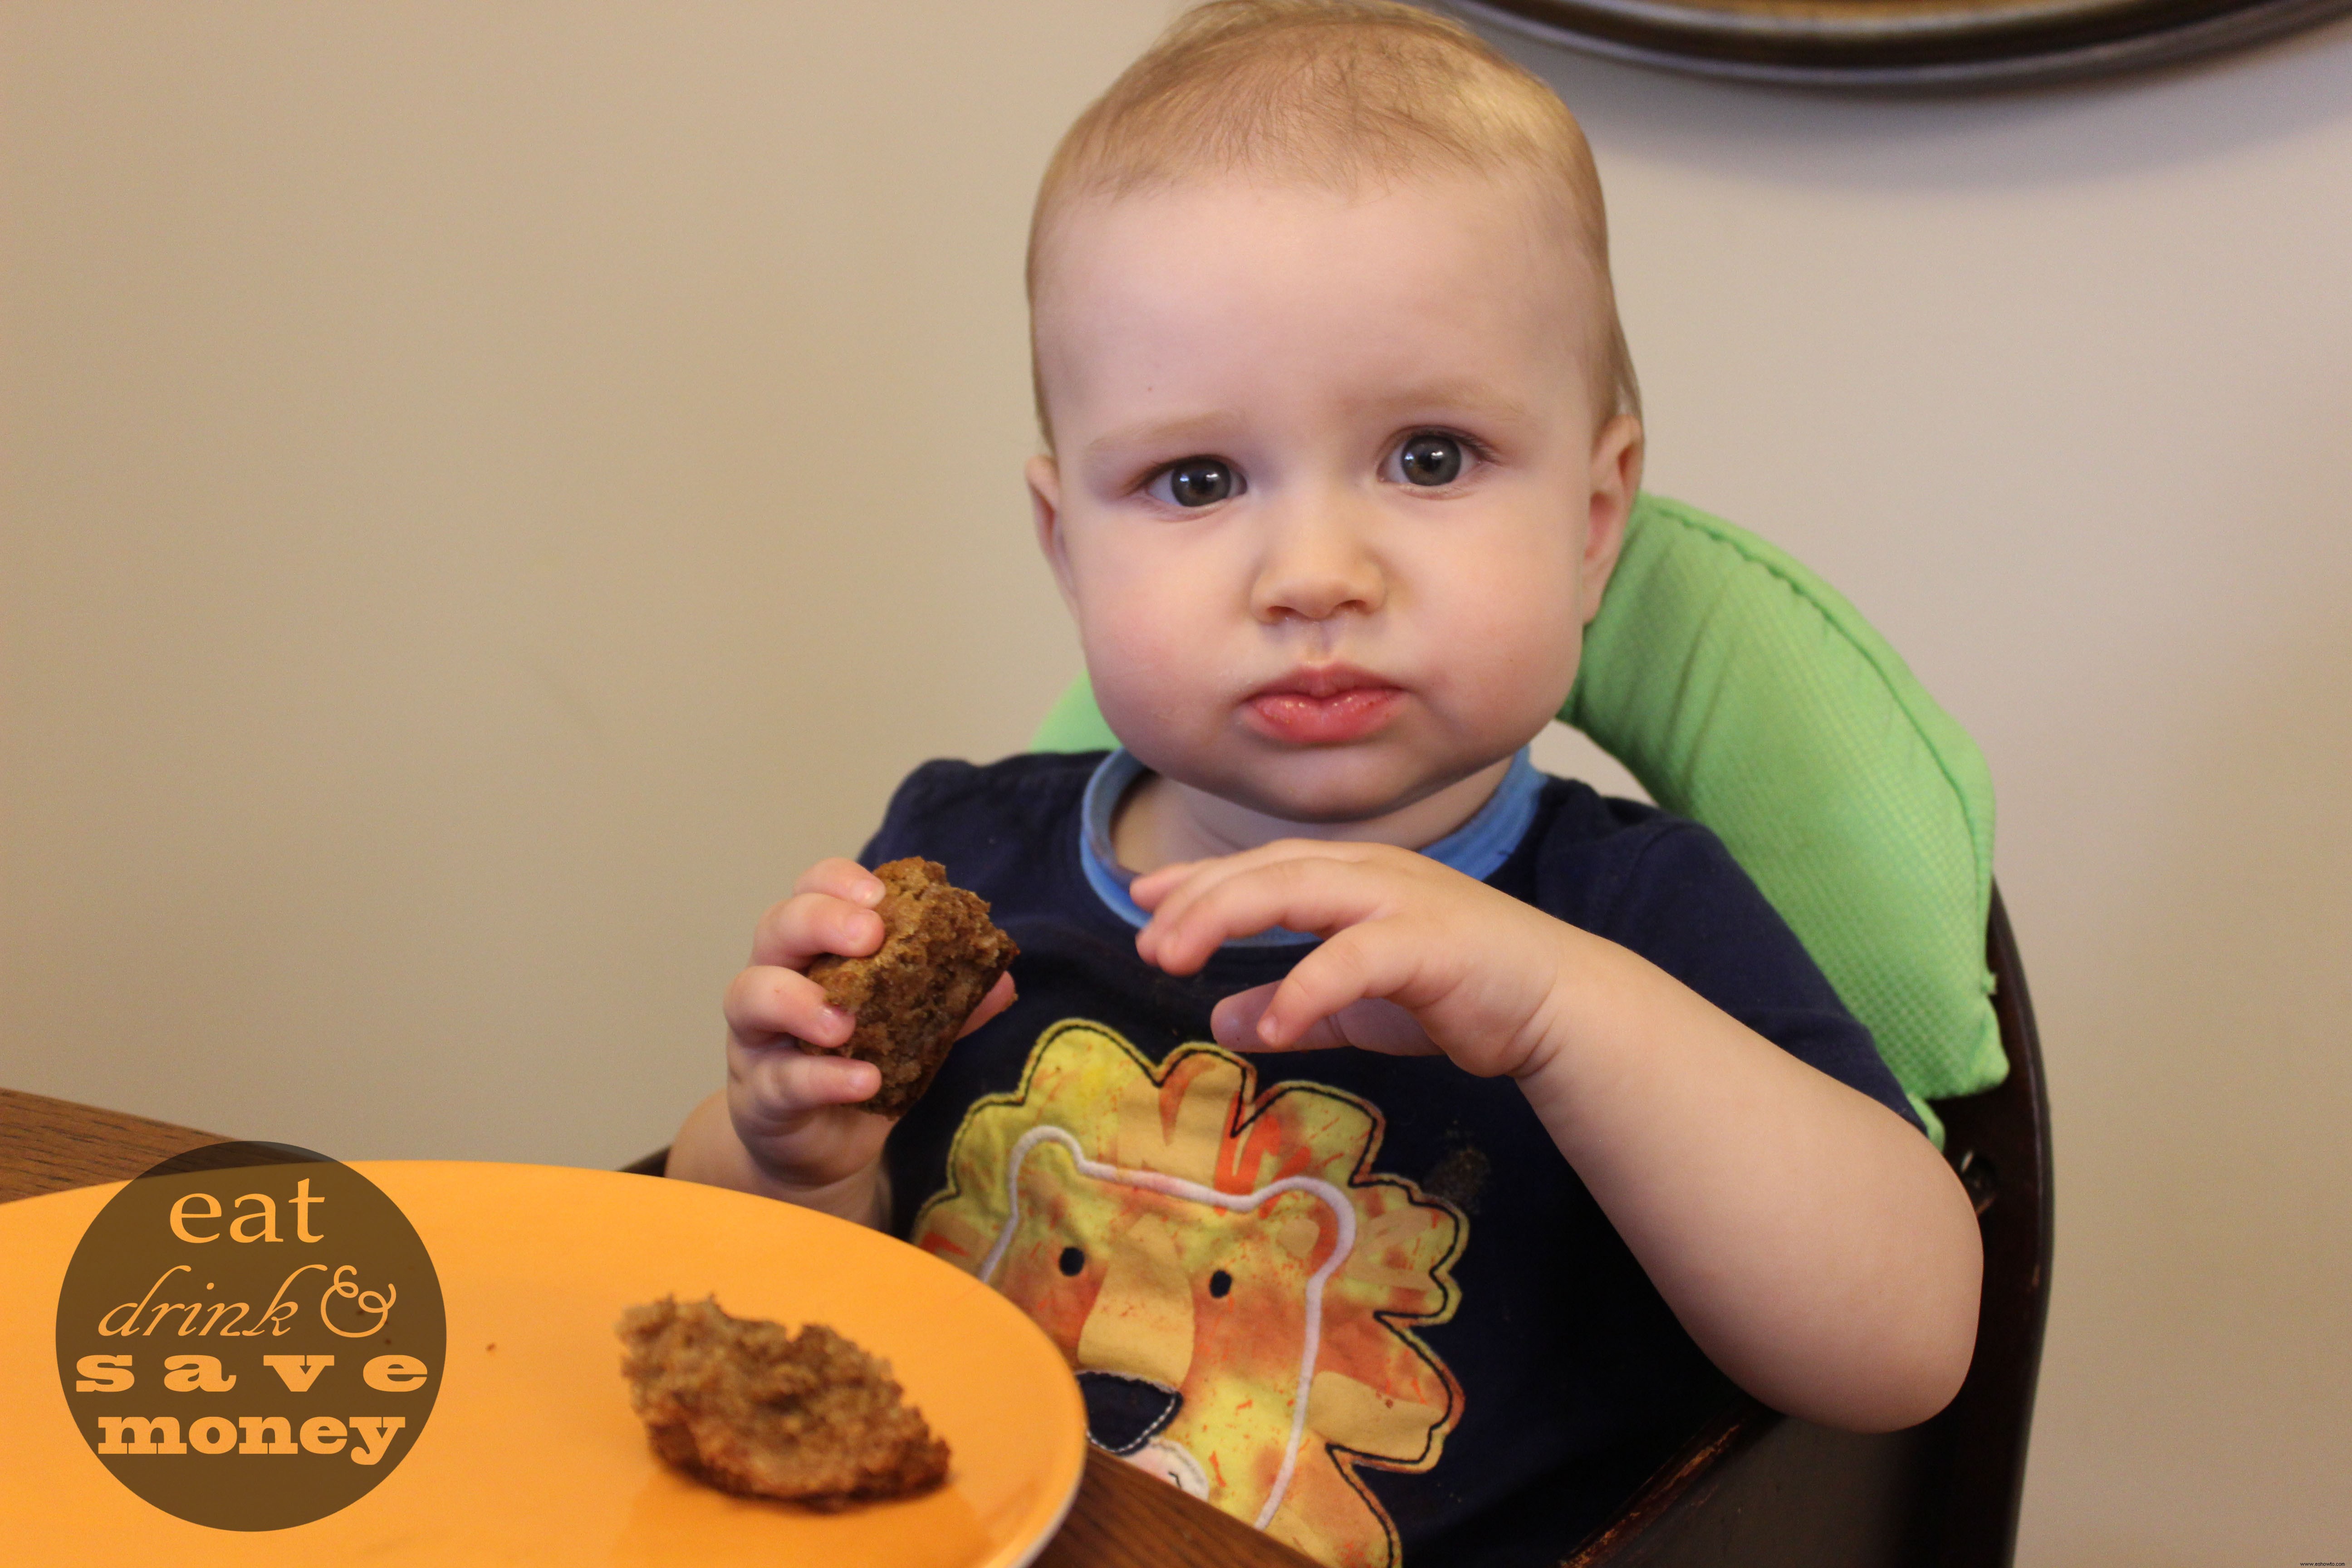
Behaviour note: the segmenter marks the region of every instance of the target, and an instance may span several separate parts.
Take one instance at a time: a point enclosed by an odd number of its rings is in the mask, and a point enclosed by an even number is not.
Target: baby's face
[[[1515,185],[1469,176],[1416,182],[1354,198],[1317,189],[1209,182],[1085,204],[1065,216],[1046,254],[1035,303],[1039,368],[1055,453],[1031,465],[1042,542],[1076,616],[1097,702],[1129,750],[1165,776],[1290,823],[1361,822],[1409,805],[1506,757],[1537,733],[1565,700],[1639,474],[1638,426],[1596,418],[1588,363],[1590,283],[1564,256],[1570,237]]]

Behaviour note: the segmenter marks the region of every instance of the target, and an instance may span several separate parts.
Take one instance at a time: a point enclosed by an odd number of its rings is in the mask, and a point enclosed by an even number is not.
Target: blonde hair
[[[1640,395],[1613,297],[1602,196],[1589,145],[1572,115],[1549,88],[1456,23],[1390,0],[1213,0],[1183,13],[1068,129],[1045,174],[1033,215],[1027,262],[1028,296],[1035,303],[1045,247],[1060,218],[1082,199],[1114,197],[1205,175],[1302,180],[1348,190],[1433,169],[1495,175],[1526,173],[1570,220],[1591,278],[1598,309],[1592,352],[1596,400],[1609,413],[1639,415]],[[1045,416],[1042,383],[1036,388],[1041,426]]]

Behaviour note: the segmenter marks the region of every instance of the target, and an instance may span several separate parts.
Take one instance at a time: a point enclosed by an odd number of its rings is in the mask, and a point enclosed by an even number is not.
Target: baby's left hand
[[[1816,1422],[1869,1432],[1911,1426],[1943,1407],[1961,1384],[1974,1342],[1982,1252],[1973,1206],[1942,1155],[1897,1113],[1785,1051],[1637,955],[1412,852],[1378,845],[1286,839],[1236,856],[1165,868],[1134,883],[1134,898],[1154,916],[1137,939],[1140,955],[1172,974],[1198,973],[1222,942],[1280,925],[1326,937],[1282,982],[1225,998],[1212,1015],[1216,1039],[1234,1050],[1349,1046],[1396,1053],[1440,1051],[1475,1075],[1507,1074],[1692,1339],[1734,1381],[1766,1404]]]
[[[1474,1075],[1527,1078],[1550,1058],[1561,1022],[1554,1006],[1579,932],[1535,908],[1419,854],[1385,845],[1286,838],[1234,856],[1167,866],[1136,879],[1130,892],[1153,919],[1137,937],[1139,955],[1171,974],[1195,973],[1223,942],[1280,926],[1325,937],[1281,982],[1227,996],[1213,1009],[1212,1027],[1218,1042],[1239,1051],[1353,1047],[1394,1054],[1444,1054]]]

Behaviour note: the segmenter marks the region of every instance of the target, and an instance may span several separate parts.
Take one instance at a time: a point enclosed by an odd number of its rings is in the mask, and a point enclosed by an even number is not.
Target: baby
[[[1046,450],[1028,467],[1039,543],[1076,621],[1094,691],[1120,750],[925,765],[900,787],[863,865],[919,854],[986,898],[1022,951],[922,1101],[895,1124],[856,1108],[877,1086],[871,1065],[797,1048],[842,1042],[853,1026],[803,973],[815,955],[874,951],[879,883],[847,859],[820,862],[765,916],[727,1000],[729,1080],[680,1130],[667,1170],[890,1227],[1022,1304],[1077,1369],[1095,1441],[1329,1563],[1557,1562],[1735,1384],[1780,1410],[1859,1431],[1918,1423],[1957,1392],[1972,1350],[1981,1257],[1971,1206],[1871,1045],[1771,909],[1705,829],[1535,772],[1526,748],[1563,703],[1622,538],[1644,451],[1635,390],[1613,304],[1600,191],[1581,132],[1550,91],[1454,26],[1402,5],[1224,0],[1188,14],[1070,130],[1043,182],[1029,253],[1036,391]]]

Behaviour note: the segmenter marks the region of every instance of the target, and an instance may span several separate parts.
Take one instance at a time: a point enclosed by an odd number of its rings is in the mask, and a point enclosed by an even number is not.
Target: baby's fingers
[[[1188,974],[1197,971],[1223,942],[1261,932],[1277,925],[1299,931],[1328,933],[1389,912],[1395,892],[1391,879],[1376,868],[1341,858],[1302,856],[1261,861],[1232,869],[1219,864],[1171,892],[1137,941],[1140,957],[1171,973]]]
[[[1173,863],[1136,878],[1128,890],[1140,907],[1155,914],[1154,926],[1164,929],[1185,919],[1191,907],[1234,879],[1248,877],[1286,863],[1304,861],[1359,864],[1384,853],[1383,847],[1338,840],[1282,839],[1232,855],[1195,861]]]
[[[830,1004],[822,986],[799,971],[773,965],[754,965],[740,972],[730,985],[722,1006],[733,1041],[743,1047],[764,1047],[784,1038],[804,1040],[818,1046],[837,1047],[848,1041],[856,1024],[851,1014]]]
[[[1262,1021],[1278,986],[1268,984],[1229,996],[1216,1005],[1212,1019],[1213,1033],[1220,1044],[1235,1050],[1358,1048],[1392,1055],[1432,1055],[1439,1050],[1419,1022],[1405,1009],[1385,999],[1369,998],[1352,1002],[1311,1024],[1286,1045],[1275,1046],[1260,1032]]]
[[[1183,861],[1166,864],[1150,872],[1137,876],[1129,885],[1129,895],[1139,906],[1148,911],[1154,910],[1168,893],[1181,885],[1205,862]]]
[[[835,1106],[856,1105],[871,1099],[880,1087],[880,1073],[873,1064],[850,1058],[815,1054],[789,1043],[743,1051],[730,1066],[744,1098],[742,1110],[760,1131],[770,1134],[792,1132],[812,1113]]]
[[[799,970],[818,955],[831,953],[857,958],[870,954],[880,947],[885,934],[882,918],[867,906],[828,891],[807,889],[776,904],[766,911],[755,931],[751,963]]]
[[[958,1038],[970,1035],[1009,1007],[1016,998],[1016,991],[1010,972],[1000,975],[994,984],[959,1032]]]
[[[887,891],[879,878],[853,860],[835,856],[815,863],[796,880],[793,889],[795,894],[813,893],[829,895],[869,909],[878,904]]]
[[[1423,961],[1393,922],[1374,922],[1348,928],[1305,957],[1272,992],[1254,1025],[1257,1042],[1264,1048],[1309,1048],[1308,1033],[1320,1027],[1325,1044],[1362,1044],[1376,1049],[1428,1038],[1414,1023],[1410,1035],[1395,1021],[1398,1015],[1412,1025],[1412,1016],[1390,999],[1400,997],[1419,1005]],[[1355,1011],[1361,1004],[1381,1001],[1383,1008]],[[1364,1037],[1351,1039],[1351,1026]]]

